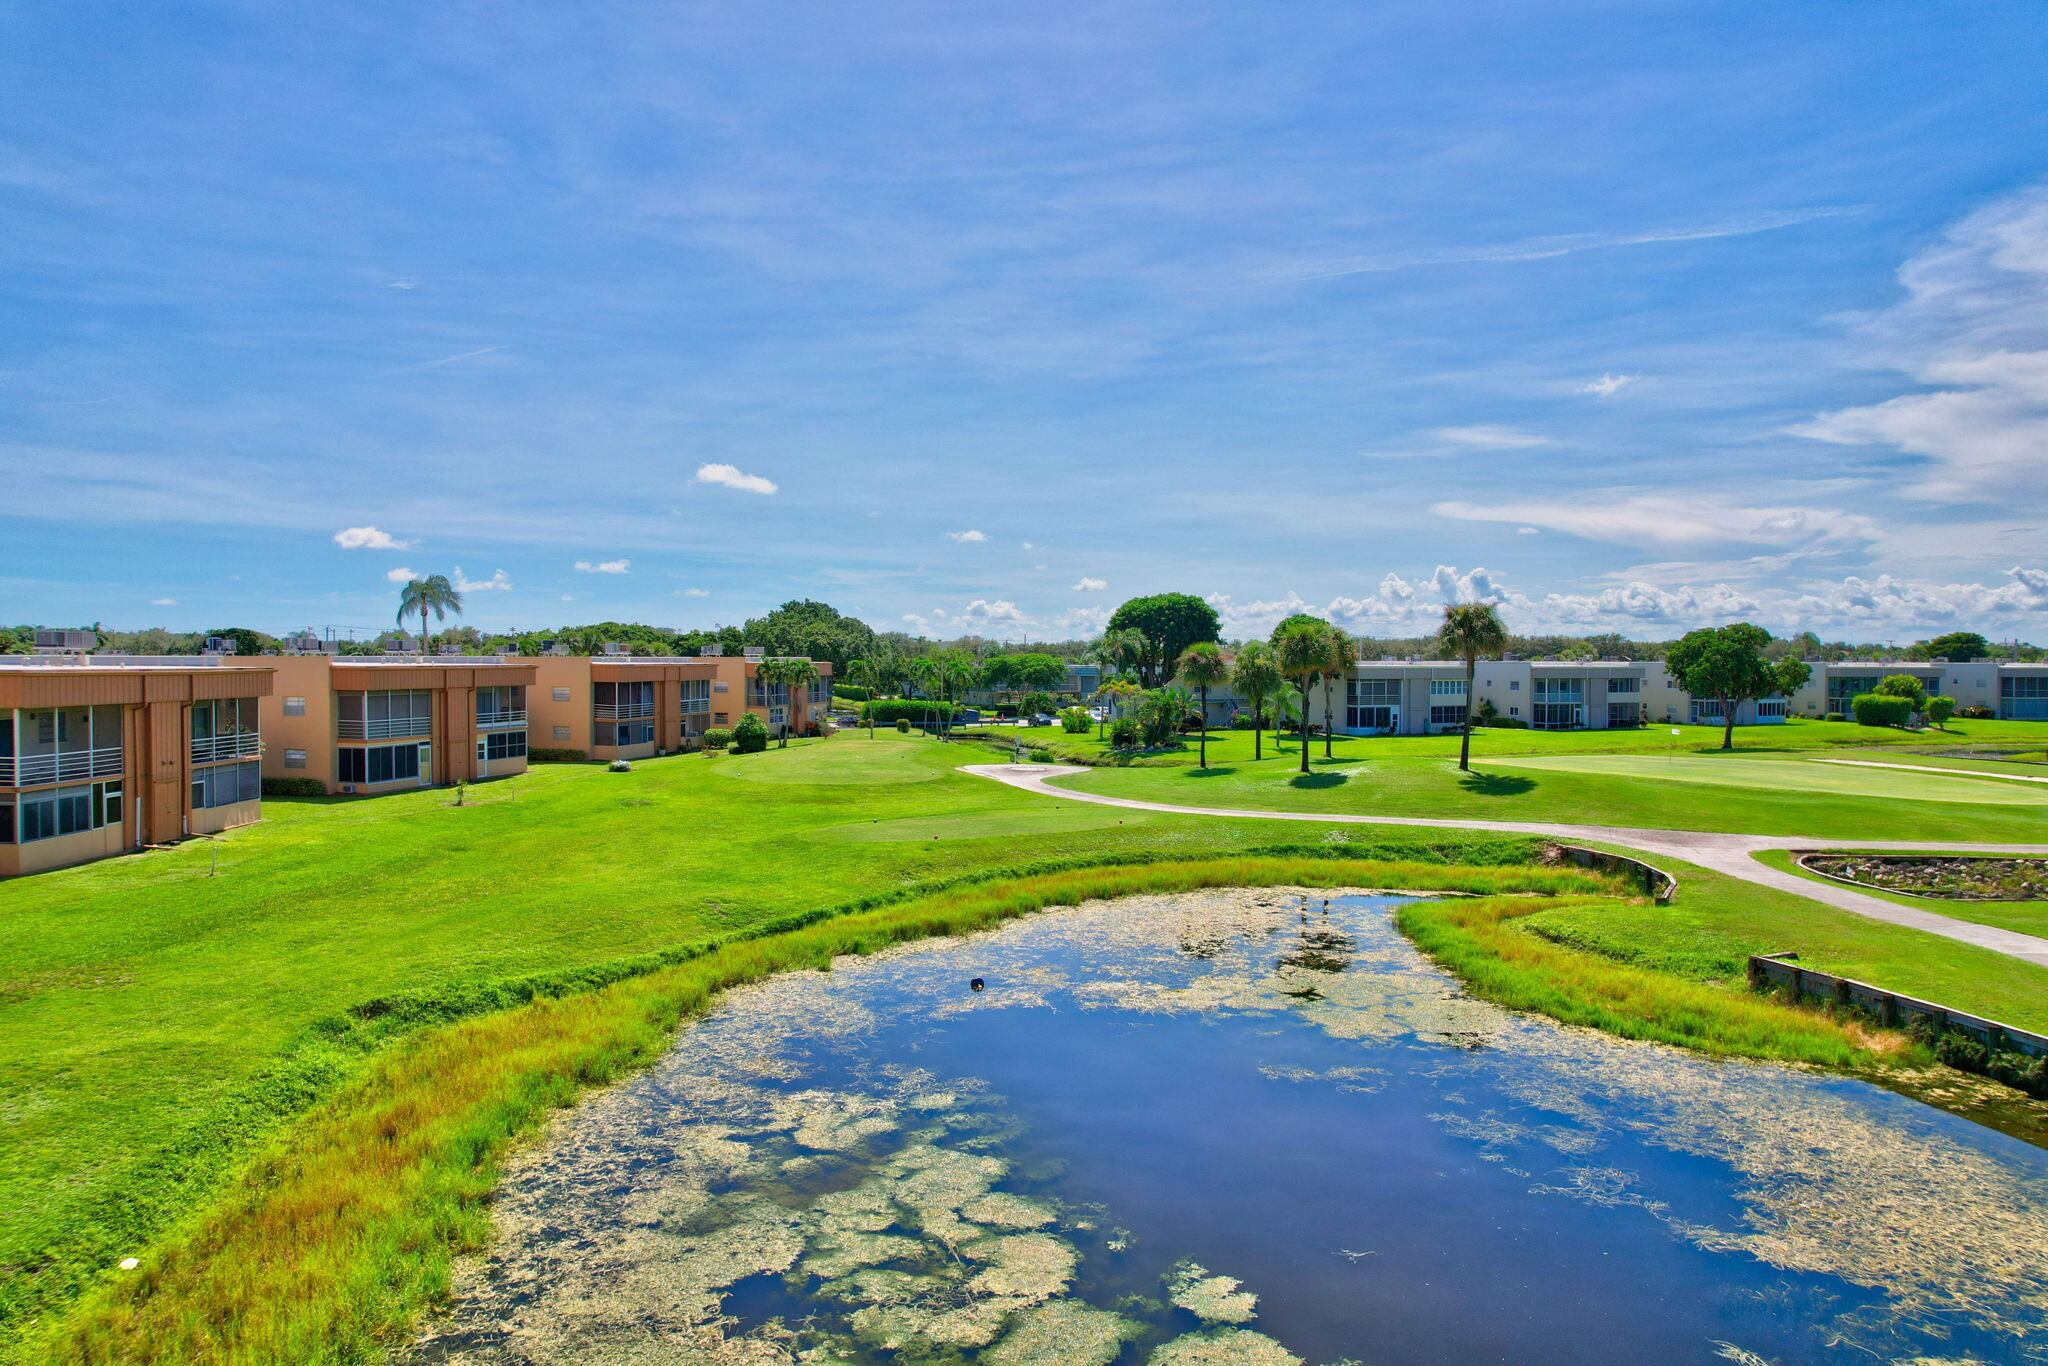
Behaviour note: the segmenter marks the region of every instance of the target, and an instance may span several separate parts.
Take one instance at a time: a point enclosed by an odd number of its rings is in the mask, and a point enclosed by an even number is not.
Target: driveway
[[[1164,813],[1307,822],[1467,829],[1606,843],[1679,859],[1754,884],[1798,895],[1862,916],[1934,934],[2048,967],[2048,939],[1947,917],[1769,867],[1750,857],[1757,851],[1777,849],[1849,848],[1882,851],[1955,851],[2048,856],[2048,845],[1962,844],[1952,842],[1864,841],[1791,836],[1768,836],[1592,825],[1255,810],[1177,805],[1114,797],[1050,785],[1050,780],[1091,771],[1083,766],[1024,764],[965,765],[957,770],[1057,799]]]

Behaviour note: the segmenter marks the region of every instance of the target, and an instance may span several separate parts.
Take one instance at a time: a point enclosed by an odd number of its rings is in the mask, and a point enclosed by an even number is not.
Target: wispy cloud
[[[1429,436],[1440,443],[1490,449],[1524,449],[1554,444],[1550,438],[1537,434],[1506,426],[1482,424],[1477,425],[1441,427],[1432,430]]]
[[[1875,523],[1861,515],[1816,508],[1735,506],[1699,496],[1627,495],[1609,491],[1569,501],[1534,500],[1484,504],[1461,501],[1438,502],[1431,507],[1438,515],[1458,520],[1505,523],[1564,532],[1591,540],[1632,546],[1685,547],[1720,544],[1749,544],[1813,548],[1868,544],[1880,536]]]
[[[711,596],[709,590],[698,588],[689,588],[680,591],[680,595],[699,598]]]
[[[585,573],[623,575],[629,572],[631,561],[626,558],[594,562],[586,560],[577,560],[573,567],[576,571]]]
[[[979,530],[950,531],[945,533],[947,538],[956,542],[965,543],[984,543],[989,539],[986,534]]]
[[[365,549],[391,551],[410,549],[416,542],[398,539],[373,526],[363,526],[343,529],[332,536],[334,543],[345,549]]]
[[[707,463],[699,466],[695,474],[695,481],[699,483],[720,486],[740,491],[763,495],[772,495],[778,491],[778,484],[763,476],[743,472],[733,465],[725,463]]]
[[[482,580],[469,579],[460,567],[453,569],[453,585],[459,592],[469,593],[499,590],[510,590],[513,586],[506,572],[502,569],[495,570],[490,578]]]
[[[174,598],[164,597],[151,599],[151,605],[156,606],[163,607],[178,606],[178,600]]]
[[[404,370],[424,370],[440,368],[504,351],[507,346],[500,344],[442,357],[398,368]],[[411,288],[407,285],[402,287]]]
[[[1573,392],[1596,396],[1603,399],[1610,398],[1625,387],[1637,381],[1640,377],[1636,375],[1606,373],[1598,378],[1576,386]]]
[[[1707,224],[1617,233],[1584,233],[1543,236],[1502,243],[1375,254],[1275,267],[1264,278],[1272,282],[1299,282],[1441,265],[1523,262],[1550,259],[1585,251],[1743,236],[1863,212],[1861,206],[1826,206],[1813,208],[1763,212]]]

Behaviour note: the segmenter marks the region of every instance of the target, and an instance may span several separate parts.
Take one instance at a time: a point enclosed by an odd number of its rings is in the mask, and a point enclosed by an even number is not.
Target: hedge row
[[[527,757],[530,763],[552,763],[586,762],[589,758],[587,752],[579,749],[563,748],[531,747],[528,751]]]
[[[913,724],[924,724],[936,718],[943,719],[959,714],[959,709],[948,703],[898,699],[881,699],[860,704],[860,721],[866,725],[870,720],[879,725],[887,725],[905,719]]]
[[[302,777],[266,777],[261,780],[261,796],[266,797],[316,797],[326,795],[326,786],[318,779]]]

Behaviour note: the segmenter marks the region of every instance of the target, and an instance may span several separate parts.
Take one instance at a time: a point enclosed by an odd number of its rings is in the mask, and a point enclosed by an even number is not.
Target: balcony
[[[261,751],[261,737],[255,730],[192,740],[190,755],[192,764],[203,764],[236,759],[260,757]]]
[[[476,727],[480,730],[487,730],[511,728],[523,728],[527,723],[527,711],[523,709],[511,710],[477,711],[476,716]]]
[[[124,771],[123,749],[119,746],[17,756],[0,756],[0,786],[19,787],[102,778],[120,778]]]
[[[710,710],[710,698],[683,698],[680,703],[680,713],[684,715],[699,714],[708,714]]]
[[[652,718],[655,713],[654,702],[642,702],[615,704],[593,704],[593,719],[604,720],[622,720]]]
[[[348,740],[427,738],[431,733],[431,720],[425,717],[413,718],[401,718],[361,720],[357,719],[338,719],[336,723],[337,738]]]

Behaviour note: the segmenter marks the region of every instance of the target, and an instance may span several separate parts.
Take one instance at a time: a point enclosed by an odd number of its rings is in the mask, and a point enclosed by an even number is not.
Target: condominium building
[[[338,656],[310,653],[265,660],[277,670],[274,689],[264,703],[265,777],[313,779],[329,794],[367,794],[508,776],[526,770],[528,742],[528,694],[536,676],[533,661],[497,656]]]
[[[731,727],[747,711],[759,716],[773,735],[804,734],[829,707],[831,665],[812,660],[820,679],[792,696],[787,685],[768,683],[757,676],[763,657],[758,651],[732,656],[716,653],[679,657],[634,656],[620,652],[593,656],[543,655],[530,660],[538,680],[530,696],[533,744],[538,748],[573,751],[596,760],[635,759],[700,747],[706,729]]]
[[[87,655],[82,640],[74,651],[0,658],[0,877],[41,871],[254,822],[260,816],[260,700],[271,692],[272,672],[265,662],[206,656],[162,657]]]

